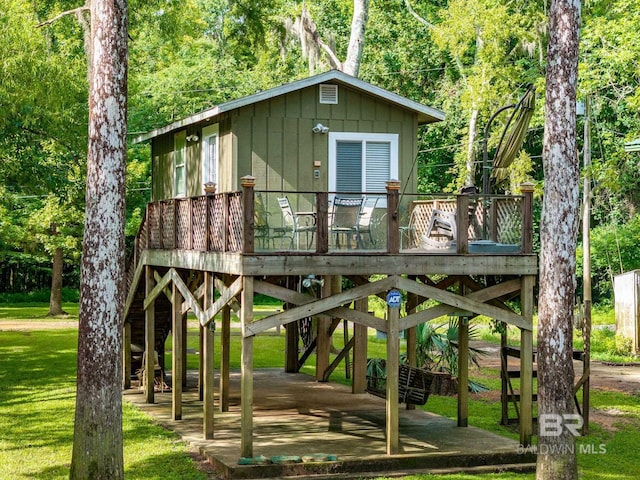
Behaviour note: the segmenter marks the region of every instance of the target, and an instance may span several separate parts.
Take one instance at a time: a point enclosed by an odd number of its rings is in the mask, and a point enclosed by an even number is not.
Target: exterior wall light
[[[318,133],[325,134],[329,132],[329,127],[327,127],[320,123],[318,123],[317,125],[312,128],[313,133]]]

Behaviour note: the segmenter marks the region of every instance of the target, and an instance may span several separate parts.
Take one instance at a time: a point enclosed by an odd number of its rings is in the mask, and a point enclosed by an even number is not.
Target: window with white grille
[[[398,134],[392,134],[330,132],[329,137],[329,190],[339,192],[365,192],[369,194],[378,193],[382,194],[386,193],[386,182],[391,179],[398,178]]]

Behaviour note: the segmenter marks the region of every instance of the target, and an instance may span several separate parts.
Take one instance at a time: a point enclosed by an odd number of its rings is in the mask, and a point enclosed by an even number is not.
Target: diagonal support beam
[[[197,300],[192,293],[186,284],[175,269],[171,269],[169,273],[170,273],[175,286],[180,292],[184,299],[184,303],[187,304],[199,321],[204,317],[204,313]]]
[[[168,300],[172,303],[173,303],[173,299],[171,291],[170,291],[168,286],[166,286],[163,290],[164,293]],[[162,278],[158,272],[154,270],[154,278],[157,283],[161,283]]]
[[[464,296],[459,295],[415,282],[404,278],[397,277],[397,287],[403,290],[435,300],[445,305],[424,312],[432,312],[428,314],[422,312],[412,315],[413,320],[406,320],[411,317],[405,317],[402,323],[403,327],[415,326],[428,318],[433,319],[459,309],[469,311],[496,319],[513,325],[525,330],[532,331],[532,324],[523,317],[512,312],[495,306],[486,304],[481,300],[485,295],[490,294],[492,290],[487,289]],[[506,289],[505,284],[500,284],[494,287],[490,287],[494,292],[501,291],[499,295],[487,299],[492,299],[504,295]],[[520,280],[513,280],[518,285],[520,289]],[[515,288],[514,282],[509,288]],[[440,307],[444,307],[439,310],[434,310]]]
[[[134,274],[127,296],[124,309],[124,318],[126,318],[133,302],[134,301],[138,285],[143,274],[147,259],[146,251],[143,251],[141,256],[136,267]]]
[[[221,295],[204,313],[204,323],[201,319],[200,321],[203,326],[208,325],[213,318],[228,304],[234,300],[236,296],[242,292],[242,277],[238,277],[229,287],[222,291]]]
[[[170,269],[159,281],[155,276],[156,272],[154,272],[154,278],[157,282],[154,288],[149,293],[145,298],[143,306],[146,311],[150,304],[154,302],[157,297],[164,292],[164,290],[173,279],[173,275],[174,269]]]
[[[313,301],[278,314],[272,315],[251,323],[246,329],[246,335],[251,336],[275,327],[279,325],[285,325],[299,319],[327,312],[333,309],[344,305],[360,298],[364,298],[395,287],[398,279],[396,276],[391,276],[384,279],[354,288],[339,294]]]

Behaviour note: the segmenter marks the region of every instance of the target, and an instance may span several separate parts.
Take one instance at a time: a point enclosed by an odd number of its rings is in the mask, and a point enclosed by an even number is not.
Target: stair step
[[[508,394],[507,397],[508,401],[511,402],[515,400],[515,401],[520,402],[520,394]],[[533,402],[537,402],[537,395],[538,394],[534,393],[532,395],[532,400]]]
[[[503,355],[511,357],[520,358],[521,354],[521,351],[519,347],[511,346],[507,346],[502,348]],[[581,350],[574,350],[572,355],[574,360],[583,360],[584,352]],[[534,361],[537,354],[537,349],[533,349],[533,357]]]
[[[520,370],[508,370],[507,372],[508,378],[520,378],[521,374]],[[533,368],[532,372],[532,376],[533,378],[537,378],[537,370]]]

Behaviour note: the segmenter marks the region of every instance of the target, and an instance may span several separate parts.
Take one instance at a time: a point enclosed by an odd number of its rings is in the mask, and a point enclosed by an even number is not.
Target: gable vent
[[[338,86],[331,84],[319,84],[319,102],[322,104],[338,104]]]

